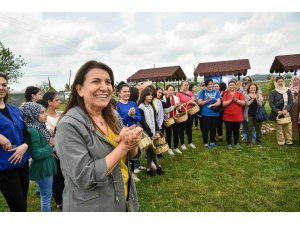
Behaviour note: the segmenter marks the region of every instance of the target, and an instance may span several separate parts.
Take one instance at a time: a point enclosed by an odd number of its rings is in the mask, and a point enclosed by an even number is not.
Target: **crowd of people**
[[[162,176],[166,173],[160,162],[166,153],[172,157],[183,154],[189,149],[202,149],[213,150],[223,142],[223,124],[225,124],[226,149],[242,149],[241,140],[249,146],[255,145],[264,146],[261,130],[263,121],[267,120],[264,108],[265,100],[262,95],[259,85],[253,82],[250,76],[244,77],[243,81],[230,80],[228,84],[207,79],[198,86],[187,81],[182,81],[179,86],[179,91],[175,94],[175,85],[169,84],[164,88],[154,86],[150,81],[133,87],[121,81],[115,88],[120,100],[113,99],[114,87],[114,75],[112,69],[105,64],[95,61],[88,61],[80,67],[75,77],[69,99],[63,112],[59,112],[60,98],[56,92],[46,92],[43,96],[39,88],[31,86],[26,89],[25,96],[26,101],[18,108],[8,103],[8,76],[0,72],[0,189],[11,211],[27,211],[27,198],[30,180],[35,181],[42,212],[51,212],[51,200],[53,196],[58,210],[69,211],[138,211],[139,207],[135,183],[139,181],[137,174],[144,170],[149,177]],[[276,135],[278,145],[293,145],[293,131],[300,135],[299,76],[293,76],[290,88],[285,87],[284,77],[276,76],[275,89],[270,93],[269,102],[271,109],[269,119],[276,121]],[[140,142],[146,135],[153,141],[164,139],[168,146],[165,153],[156,154],[154,144],[145,151],[146,165],[142,166]],[[193,128],[202,134],[203,146],[197,146],[193,140]],[[188,113],[197,108],[201,109],[193,113]],[[243,137],[240,141],[240,129]]]

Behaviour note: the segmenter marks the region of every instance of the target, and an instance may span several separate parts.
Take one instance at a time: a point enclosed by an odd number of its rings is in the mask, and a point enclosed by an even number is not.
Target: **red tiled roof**
[[[295,54],[293,55],[286,55],[276,56],[274,60],[270,69],[270,73],[277,73],[290,72],[288,71],[292,72],[295,70],[300,69],[300,54]]]
[[[127,82],[136,82],[149,80],[153,81],[170,80],[182,80],[186,79],[186,76],[180,66],[172,66],[170,67],[153,68],[149,69],[142,69],[138,71],[127,79]]]
[[[248,59],[239,59],[239,60],[219,61],[213,62],[199,63],[197,67],[194,72],[194,76],[198,76],[198,75],[202,76],[204,75],[208,76],[223,75],[235,74],[235,75],[239,74],[240,75],[246,75],[248,69],[251,69],[250,64]]]

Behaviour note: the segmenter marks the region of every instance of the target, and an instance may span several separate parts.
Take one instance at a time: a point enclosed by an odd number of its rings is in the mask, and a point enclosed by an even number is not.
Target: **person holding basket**
[[[275,88],[270,94],[269,98],[269,102],[271,109],[270,120],[277,121],[276,126],[276,131],[277,141],[278,145],[282,146],[286,144],[290,146],[293,144],[292,139],[292,126],[291,119],[290,115],[292,107],[292,94],[290,90],[286,87],[285,86],[284,79],[282,76],[278,76],[275,80]]]
[[[163,96],[163,100],[162,101],[165,115],[165,119],[164,124],[166,135],[166,140],[170,148],[169,148],[168,152],[170,155],[174,155],[174,152],[178,154],[182,154],[178,147],[179,146],[178,125],[174,120],[174,117],[177,113],[177,109],[180,105],[180,103],[178,97],[174,95],[175,86],[171,85],[167,85],[166,88],[166,95]],[[173,140],[173,145],[174,149],[172,151],[171,145],[172,147],[172,138]]]
[[[138,104],[139,109],[141,114],[141,122],[140,120],[141,125],[144,130],[144,131],[153,141],[160,138],[161,137],[159,129],[156,118],[156,114],[155,109],[153,105],[153,92],[152,88],[148,87],[146,87],[146,88],[142,90]],[[147,153],[147,168],[146,172],[148,176],[155,176],[155,171],[157,175],[163,175],[164,171],[162,169],[161,165],[158,164],[156,153],[154,151],[153,146],[146,151]],[[156,171],[151,168],[151,164],[152,160],[156,167]]]
[[[183,105],[180,110],[182,111],[180,112],[186,112],[191,109],[196,105],[195,98],[193,94],[189,89],[189,82],[187,81],[182,81],[180,85],[180,91],[176,93],[176,95],[179,99],[180,103]],[[193,148],[191,149],[196,149],[196,147],[192,142],[192,129],[194,118],[195,115],[189,115],[187,120],[180,123],[181,129],[179,129],[179,134],[181,145],[181,149],[183,150],[187,150],[186,146],[184,142],[184,135],[186,131],[186,133],[188,140],[189,147]]]

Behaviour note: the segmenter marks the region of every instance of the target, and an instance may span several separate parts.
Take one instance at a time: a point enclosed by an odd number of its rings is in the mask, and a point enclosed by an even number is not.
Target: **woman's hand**
[[[12,148],[12,144],[11,144],[10,140],[8,140],[5,136],[0,134],[0,144],[5,151],[6,151]]]
[[[278,111],[278,115],[283,115],[283,111]]]
[[[11,163],[15,163],[14,164],[20,163],[23,157],[23,156],[27,150],[28,149],[28,145],[27,144],[23,144],[19,146],[14,149],[7,150],[10,151],[15,151],[14,154],[7,160]]]
[[[143,129],[134,125],[130,127],[126,127],[122,128],[121,132],[120,132],[119,137],[116,141],[120,143],[118,144],[124,145],[129,150],[133,150],[131,149],[138,145],[142,137]]]
[[[54,140],[52,136],[49,141],[49,144],[52,148],[54,145]]]
[[[128,112],[129,117],[130,116],[134,116],[135,114],[136,113],[134,108],[133,107],[129,109]]]
[[[54,135],[55,126],[53,126],[49,129],[50,135],[52,138]]]

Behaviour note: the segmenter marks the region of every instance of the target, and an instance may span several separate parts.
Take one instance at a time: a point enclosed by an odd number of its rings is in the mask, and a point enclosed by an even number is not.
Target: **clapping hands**
[[[138,127],[135,125],[134,125],[130,127],[123,127],[117,139],[115,140],[121,145],[125,145],[125,146],[129,151],[134,149],[139,146],[138,145],[142,138],[143,130],[142,128]]]

